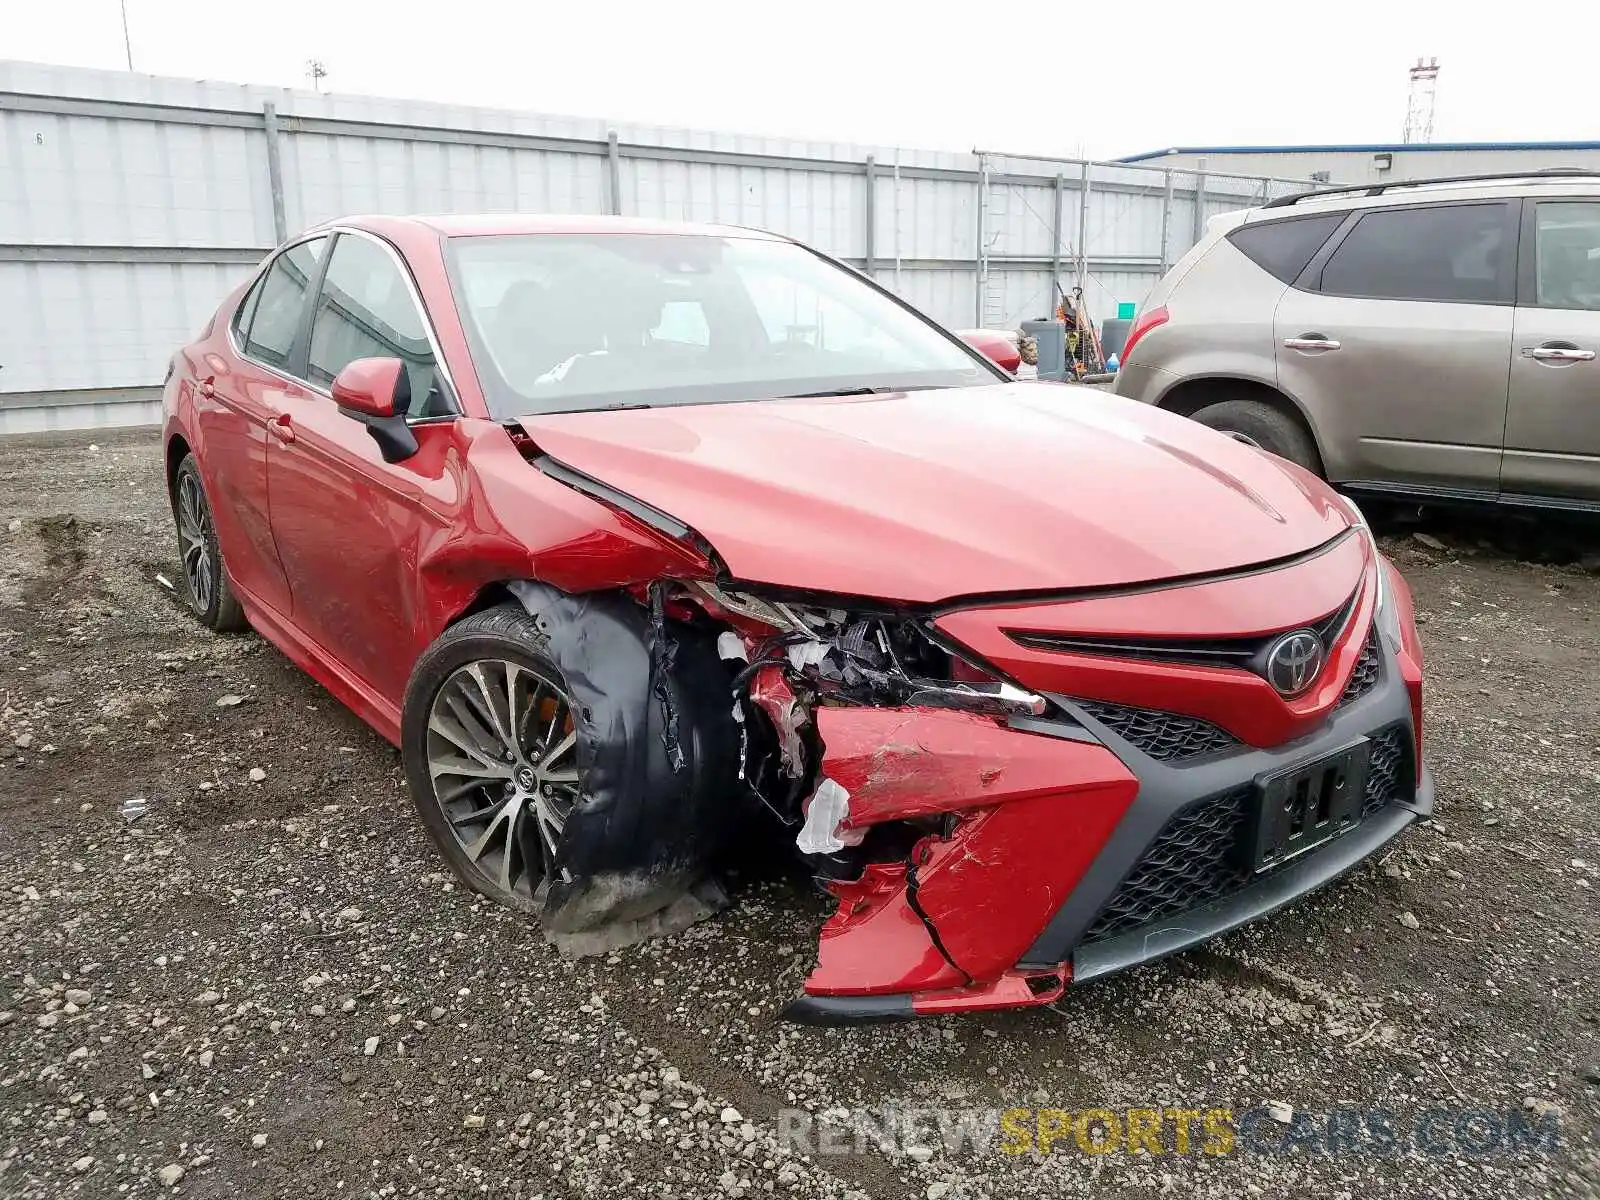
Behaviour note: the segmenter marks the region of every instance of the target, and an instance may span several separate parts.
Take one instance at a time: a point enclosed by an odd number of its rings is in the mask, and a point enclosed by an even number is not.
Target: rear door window
[[[1600,202],[1539,202],[1536,215],[1536,268],[1534,294],[1535,307],[1600,310]]]
[[[241,346],[245,342],[256,305],[260,297],[265,279],[264,273],[256,281],[239,304],[231,321],[231,327],[236,340]]]
[[[1228,235],[1234,245],[1259,266],[1284,283],[1293,283],[1346,217],[1345,212],[1319,215],[1245,225],[1237,228]]]
[[[1467,303],[1512,303],[1514,239],[1508,204],[1487,203],[1414,207],[1370,212],[1363,215],[1334,251],[1321,272],[1321,292],[1356,297]]]
[[[245,355],[282,371],[289,371],[294,342],[304,312],[307,295],[315,279],[319,264],[329,241],[323,237],[298,244],[281,253],[274,261],[259,289],[259,299],[250,318],[245,345]]]

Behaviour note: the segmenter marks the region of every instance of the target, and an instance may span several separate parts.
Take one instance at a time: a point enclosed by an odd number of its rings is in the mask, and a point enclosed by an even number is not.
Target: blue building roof
[[[1600,151],[1600,141],[1554,141],[1550,142],[1503,142],[1387,143],[1361,144],[1175,147],[1122,157],[1114,161],[1126,163],[1141,163],[1173,155],[1242,154],[1448,152],[1471,151],[1564,151],[1579,150]]]

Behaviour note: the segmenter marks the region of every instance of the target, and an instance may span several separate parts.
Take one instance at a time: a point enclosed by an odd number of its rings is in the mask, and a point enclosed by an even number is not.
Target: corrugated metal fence
[[[1095,317],[1114,315],[1118,301],[1138,301],[1213,215],[1293,189],[1294,183],[984,153],[971,155],[760,138],[398,101],[0,62],[0,432],[140,423],[154,419],[153,393],[173,349],[196,334],[225,292],[288,233],[331,217],[360,212],[507,211],[613,213],[758,226],[794,236],[863,269],[948,325],[1008,327],[1053,308],[1057,279],[1068,288],[1080,280]]]

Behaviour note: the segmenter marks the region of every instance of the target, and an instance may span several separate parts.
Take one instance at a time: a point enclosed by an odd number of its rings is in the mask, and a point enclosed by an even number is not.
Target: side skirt
[[[400,744],[400,709],[378,695],[341,665],[324,649],[296,626],[291,618],[262,602],[230,577],[229,583],[238,598],[252,627],[340,702],[368,724],[387,741],[398,748]]]
[[[1393,484],[1375,481],[1349,480],[1334,484],[1339,490],[1386,500],[1440,505],[1470,507],[1487,506],[1500,509],[1591,516],[1600,515],[1600,501],[1582,498],[1525,493],[1484,491],[1418,484]]]

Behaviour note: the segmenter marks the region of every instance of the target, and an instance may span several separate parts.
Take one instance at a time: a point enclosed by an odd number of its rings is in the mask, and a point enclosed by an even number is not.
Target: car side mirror
[[[972,348],[1006,372],[1015,374],[1021,365],[1021,352],[1012,337],[1002,331],[976,329],[960,331],[956,334]]]
[[[332,397],[341,412],[366,426],[387,463],[399,462],[418,452],[418,442],[406,419],[411,400],[409,375],[400,359],[375,357],[353,360],[339,371],[332,384]]]

